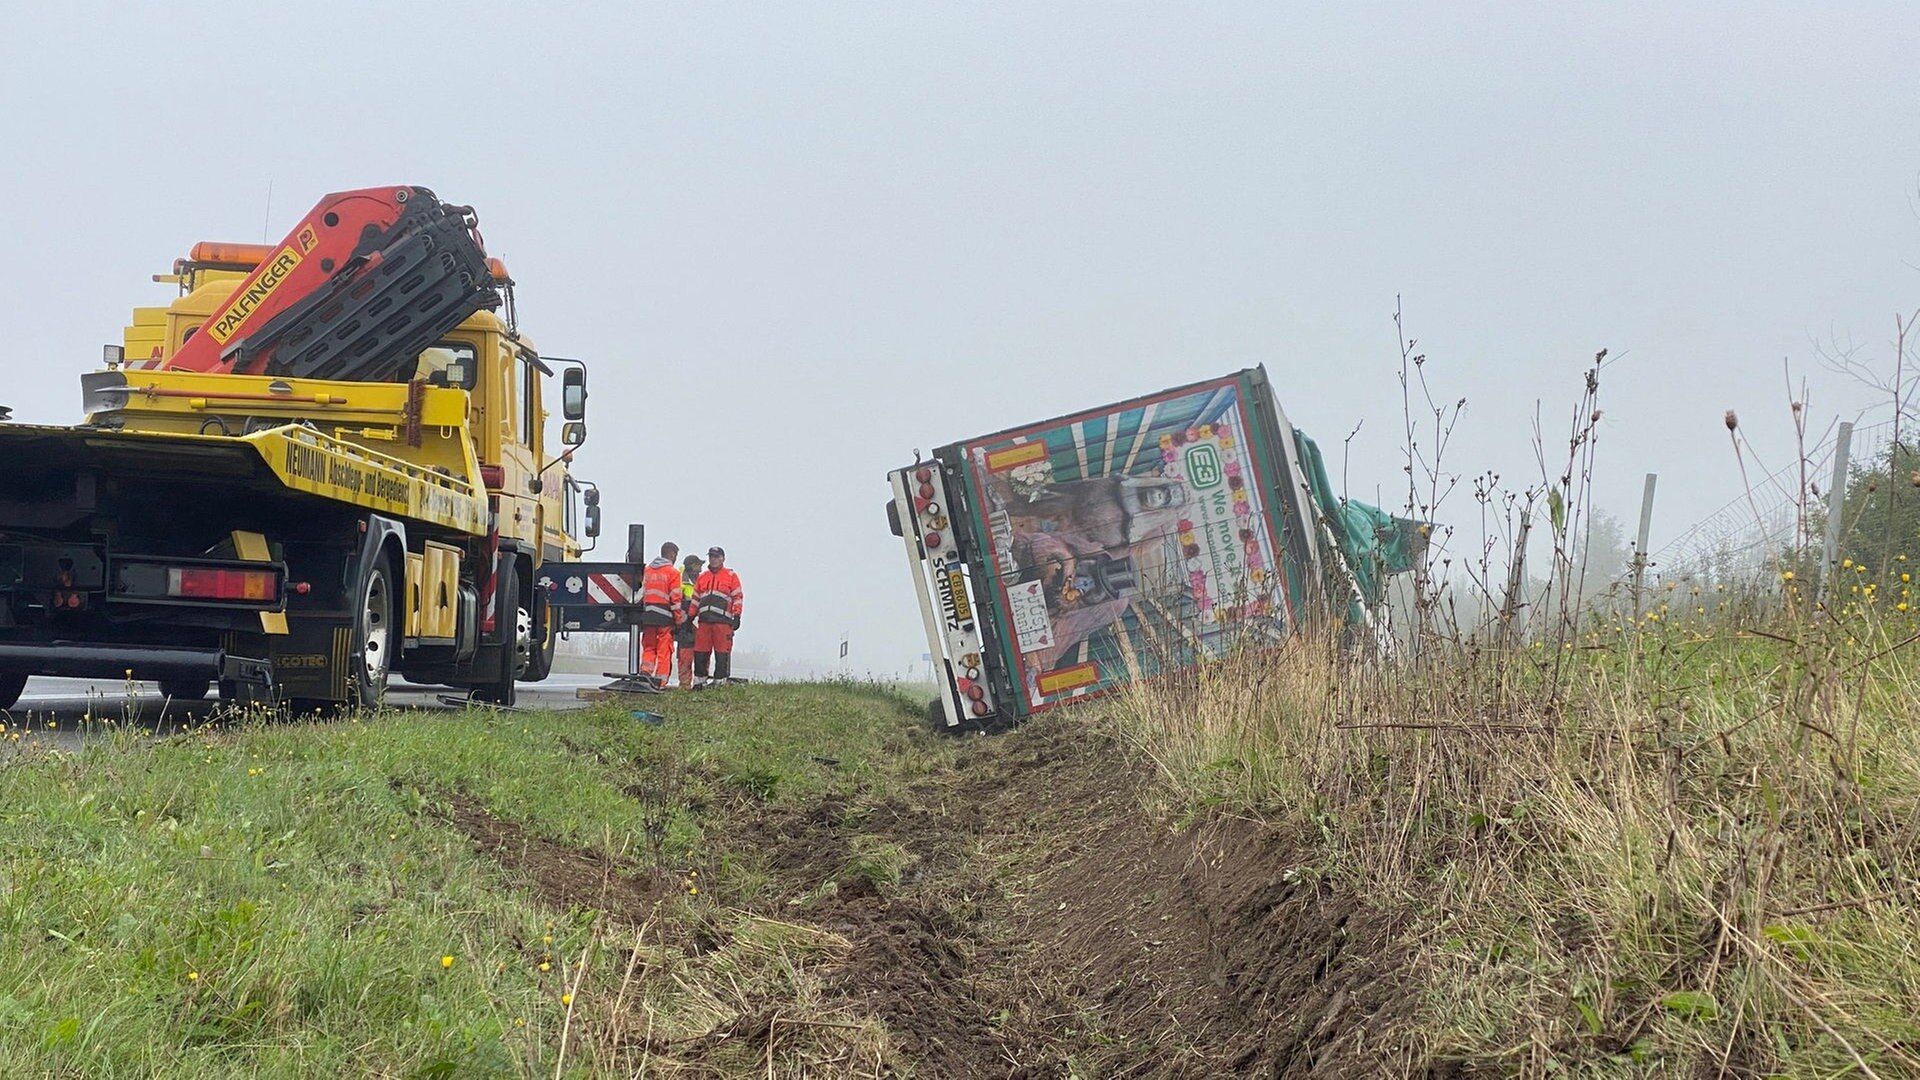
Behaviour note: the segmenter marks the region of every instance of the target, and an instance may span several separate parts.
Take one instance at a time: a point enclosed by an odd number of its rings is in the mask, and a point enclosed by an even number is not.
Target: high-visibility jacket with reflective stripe
[[[679,593],[676,597],[676,607],[679,624],[676,630],[676,642],[691,648],[694,642],[696,606],[695,597],[695,582],[684,578]]]
[[[642,582],[642,609],[641,622],[643,626],[671,626],[679,622],[678,600],[680,596],[681,572],[671,561],[658,557],[648,564]]]
[[[744,596],[739,577],[730,567],[717,570],[706,570],[700,575],[695,588],[698,610],[698,621],[702,623],[715,623],[728,622],[742,613]]]

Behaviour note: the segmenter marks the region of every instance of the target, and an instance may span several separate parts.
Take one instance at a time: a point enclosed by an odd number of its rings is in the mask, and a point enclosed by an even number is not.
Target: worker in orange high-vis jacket
[[[660,555],[647,565],[642,582],[642,653],[640,674],[649,677],[657,688],[664,689],[671,673],[675,629],[682,617],[682,575],[676,560],[679,550],[676,544],[668,542],[661,546]]]
[[[695,688],[728,683],[731,679],[731,657],[734,635],[740,624],[744,595],[739,577],[736,572],[725,566],[725,551],[716,545],[708,550],[708,567],[696,581]]]
[[[696,585],[703,568],[703,561],[698,555],[687,555],[683,561],[682,580],[679,606],[681,621],[675,630],[676,660],[679,688],[685,690],[693,687],[696,627],[695,616],[697,611]]]

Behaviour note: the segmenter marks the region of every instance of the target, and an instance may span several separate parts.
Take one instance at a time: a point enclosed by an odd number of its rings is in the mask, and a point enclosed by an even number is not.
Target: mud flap
[[[296,617],[289,620],[289,634],[271,638],[274,679],[282,694],[287,697],[340,701],[348,699],[351,673],[350,665],[353,631],[351,623],[346,620]]]

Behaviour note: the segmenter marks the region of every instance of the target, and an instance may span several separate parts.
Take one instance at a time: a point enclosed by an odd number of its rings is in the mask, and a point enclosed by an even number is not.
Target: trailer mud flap
[[[272,665],[276,683],[287,697],[342,701],[348,698],[352,626],[343,620],[299,619],[289,619],[289,634],[271,639]]]

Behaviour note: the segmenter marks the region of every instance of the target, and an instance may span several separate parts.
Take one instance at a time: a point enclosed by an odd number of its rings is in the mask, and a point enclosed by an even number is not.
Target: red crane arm
[[[395,186],[329,194],[237,285],[227,302],[181,345],[165,366],[172,369],[368,381],[395,378],[423,350],[474,311],[499,303],[471,208],[444,205],[425,187]]]

